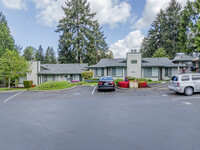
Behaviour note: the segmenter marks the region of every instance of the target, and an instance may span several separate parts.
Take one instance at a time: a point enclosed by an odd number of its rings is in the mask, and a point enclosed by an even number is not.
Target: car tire
[[[191,87],[186,87],[184,92],[186,96],[191,96],[194,92],[193,88]]]
[[[112,90],[115,91],[115,89]]]
[[[99,92],[102,90],[98,89]]]

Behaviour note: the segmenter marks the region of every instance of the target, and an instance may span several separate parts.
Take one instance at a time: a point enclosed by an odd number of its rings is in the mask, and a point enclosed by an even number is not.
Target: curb
[[[78,85],[68,88],[64,89],[52,90],[26,90],[29,92],[56,92],[67,91],[75,88],[79,86]]]
[[[0,91],[0,93],[12,93],[17,92],[26,91],[28,90],[13,90],[11,91]]]
[[[154,89],[150,87],[148,88],[131,88],[133,89],[129,88],[122,88],[118,86],[116,86],[116,88],[124,91],[141,91],[139,90],[144,91],[154,90]]]

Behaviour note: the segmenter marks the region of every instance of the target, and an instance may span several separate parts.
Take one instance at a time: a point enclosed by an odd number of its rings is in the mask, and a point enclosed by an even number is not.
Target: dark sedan
[[[98,91],[103,90],[111,90],[115,91],[115,84],[113,78],[109,76],[104,76],[100,78],[98,84]]]

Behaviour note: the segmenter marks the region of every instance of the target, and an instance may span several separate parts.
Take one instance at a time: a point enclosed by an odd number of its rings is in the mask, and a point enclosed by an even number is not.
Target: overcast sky
[[[127,51],[130,51],[131,49],[135,49],[139,50],[141,43],[157,13],[158,13],[161,8],[164,9],[167,7],[170,0],[88,0],[91,5],[91,11],[97,12],[96,18],[99,22],[103,28],[105,34],[107,38],[106,40],[110,48],[113,52],[115,57],[125,57]],[[58,22],[63,16],[63,12],[61,8],[62,5],[65,6],[65,0],[0,0],[0,9],[6,17],[11,31],[17,45],[21,45],[23,49],[27,46],[32,46],[38,49],[40,43],[45,51],[48,46],[53,46],[54,50],[57,51],[58,45],[59,34],[55,32]],[[187,0],[177,0],[184,6]]]

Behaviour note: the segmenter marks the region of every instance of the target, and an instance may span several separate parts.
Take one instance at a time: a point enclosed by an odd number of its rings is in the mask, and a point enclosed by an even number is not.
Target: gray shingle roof
[[[175,64],[172,62],[173,61],[167,58],[142,58],[142,66],[146,67],[150,66],[154,67],[153,66],[157,67],[155,66],[160,67],[177,67],[181,65]]]
[[[93,68],[106,67],[118,67],[116,66],[121,67],[126,66],[126,59],[124,58],[117,58],[115,59],[102,59],[95,65],[89,66],[89,68]]]
[[[173,62],[180,61],[191,61],[199,56],[197,55],[199,54],[193,53],[195,54],[188,55],[184,53],[177,53],[174,59],[173,58]]]
[[[81,74],[81,73],[85,67],[86,68],[88,65],[86,64],[41,64],[41,71],[37,74]]]

